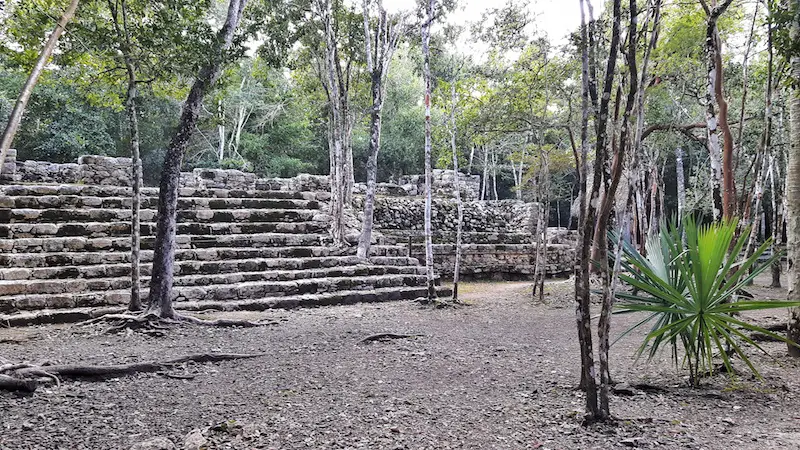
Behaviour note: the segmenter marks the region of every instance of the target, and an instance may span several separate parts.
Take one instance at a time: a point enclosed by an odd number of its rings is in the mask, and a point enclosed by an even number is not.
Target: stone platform
[[[179,204],[174,293],[175,308],[186,310],[256,310],[410,299],[426,295],[424,270],[402,245],[374,245],[370,260],[356,258],[354,248],[331,247],[328,235],[327,192],[315,190],[247,190],[200,188],[181,188]],[[79,320],[126,306],[130,298],[130,187],[66,184],[0,184],[0,323],[13,324]],[[143,299],[148,292],[156,220],[157,188],[142,189],[142,252],[141,259]]]

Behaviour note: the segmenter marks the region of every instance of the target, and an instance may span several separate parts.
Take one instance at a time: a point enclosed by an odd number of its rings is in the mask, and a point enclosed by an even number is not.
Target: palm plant
[[[701,376],[712,372],[714,351],[719,354],[728,373],[733,373],[730,355],[738,355],[755,376],[759,373],[745,352],[745,343],[766,353],[747,333],[752,332],[761,333],[785,342],[786,338],[737,318],[737,312],[799,306],[796,302],[742,299],[734,301],[734,297],[745,285],[770,266],[781,254],[774,254],[761,263],[757,263],[772,242],[768,239],[749,258],[738,260],[750,232],[749,227],[745,228],[738,239],[734,238],[737,226],[736,221],[702,225],[689,216],[680,227],[674,223],[661,227],[659,234],[650,237],[646,243],[646,256],[629,244],[623,243],[623,270],[620,279],[633,288],[633,292],[616,292],[618,313],[646,312],[647,316],[625,332],[623,336],[646,324],[653,324],[637,352],[637,357],[647,353],[650,359],[663,347],[670,347],[673,361],[677,366],[680,362],[679,350],[683,350],[683,359],[689,367],[691,385],[697,387]]]

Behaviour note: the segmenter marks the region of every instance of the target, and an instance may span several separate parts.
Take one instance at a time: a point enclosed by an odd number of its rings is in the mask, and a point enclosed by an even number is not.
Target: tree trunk
[[[454,193],[456,201],[458,218],[457,219],[457,225],[454,268],[453,281],[453,288],[452,301],[458,302],[458,288],[460,273],[461,254],[464,210],[463,212],[463,202],[462,204],[459,166],[456,139],[457,133],[456,110],[457,106],[456,81],[455,76],[451,83],[451,115],[450,119],[451,125],[451,147],[453,162],[454,188]]]
[[[141,189],[142,170],[140,154],[140,139],[137,108],[138,86],[136,75],[136,67],[132,54],[132,47],[127,18],[127,3],[123,0],[120,5],[121,11],[117,8],[116,4],[109,0],[108,3],[117,36],[119,40],[119,47],[123,56],[128,82],[126,100],[126,109],[129,124],[130,140],[129,144],[132,162],[131,243],[131,296],[128,307],[129,311],[139,311],[143,309],[141,298],[141,282],[140,259],[141,237],[140,221]],[[120,25],[120,11],[122,20]]]
[[[369,5],[368,0],[363,0],[364,16],[365,48],[367,64],[367,69],[370,74],[371,80],[372,105],[369,148],[366,167],[367,187],[365,195],[363,223],[357,250],[357,256],[361,258],[369,258],[372,235],[377,172],[377,158],[380,147],[382,112],[385,95],[384,85],[388,76],[392,55],[398,43],[399,26],[392,26],[389,22],[388,15],[383,8],[382,3],[378,2],[379,14],[379,20],[375,35],[375,55],[372,49],[372,33],[369,24]]]
[[[495,148],[492,152],[492,184],[494,196],[494,200],[499,200],[497,185],[497,149]]]
[[[170,143],[166,153],[160,185],[156,238],[154,246],[153,265],[150,287],[149,309],[163,318],[175,318],[175,312],[173,308],[171,293],[173,281],[177,206],[181,165],[182,159],[196,125],[203,99],[219,78],[226,55],[232,44],[235,32],[242,17],[247,0],[230,0],[225,23],[217,35],[217,43],[214,53],[202,67],[193,84],[183,107],[177,131]]]
[[[1,139],[0,140],[0,174],[2,171],[3,165],[16,133],[21,121],[29,99],[38,80],[49,60],[54,50],[61,35],[64,31],[67,24],[71,21],[74,16],[80,0],[71,0],[66,10],[59,20],[54,30],[49,37],[42,49],[39,57],[34,67],[28,77],[18,97],[14,107],[10,115]]]
[[[683,160],[683,151],[681,147],[676,147],[675,152],[676,168],[677,190],[677,209],[678,221],[682,223],[685,212],[686,202],[685,179]]]
[[[706,120],[707,124],[708,144],[711,162],[712,177],[713,214],[716,221],[720,216],[727,220],[732,219],[736,209],[736,199],[733,169],[733,140],[728,121],[728,108],[723,89],[723,74],[721,44],[717,27],[717,22],[720,16],[733,1],[727,0],[719,6],[713,5],[707,12],[707,21],[705,49],[706,53],[708,74],[706,99],[707,103]],[[723,145],[721,149],[717,132],[718,126],[723,138]],[[719,115],[715,110],[715,102],[719,108]]]
[[[431,116],[431,103],[432,77],[430,67],[430,29],[434,16],[434,0],[428,0],[426,7],[427,14],[422,29],[422,47],[424,59],[423,73],[425,86],[425,94],[424,98],[425,108],[425,197],[424,228],[427,284],[428,288],[428,299],[433,301],[436,297],[433,254],[431,221],[432,215],[432,181]]]
[[[336,38],[333,26],[333,17],[330,1],[326,0],[321,0],[319,6],[325,29],[325,69],[327,77],[323,76],[323,83],[327,82],[327,89],[329,104],[329,130],[331,135],[328,141],[333,145],[329,148],[331,164],[330,182],[331,188],[330,213],[332,217],[331,232],[334,245],[339,246],[346,246],[344,215],[346,178],[346,163],[344,159],[344,147],[345,143],[343,122],[346,118],[346,111],[342,111],[342,88],[340,87],[341,79],[337,73],[339,66],[336,56]]]
[[[483,152],[484,156],[483,169],[482,185],[481,196],[480,200],[487,200],[488,180],[488,170],[489,164],[488,155],[488,151],[485,145],[483,145]]]
[[[794,81],[789,92],[790,126],[790,148],[788,158],[786,181],[787,214],[788,286],[787,300],[792,301],[800,301],[800,276],[798,276],[798,269],[800,262],[800,89],[796,83],[800,78],[800,55],[793,54],[790,60],[791,74]],[[795,343],[800,343],[800,308],[790,309],[787,338]],[[797,45],[800,41],[800,0],[791,0],[793,19],[791,32],[793,44]],[[788,353],[794,357],[800,357],[800,349],[789,344]]]
[[[775,174],[779,169],[778,158],[773,157],[770,162],[773,170],[770,171],[770,177],[772,216],[772,252],[774,253],[780,250],[782,242],[782,225],[784,216],[777,200],[779,196],[776,190],[778,186],[776,179],[780,180],[780,173]],[[782,265],[780,259],[773,263],[771,270],[772,280],[771,287],[776,288],[781,288],[781,277]]]
[[[599,260],[604,289],[600,317],[598,321],[600,390],[599,395],[599,402],[600,418],[604,420],[610,418],[609,396],[611,379],[609,375],[608,354],[610,346],[609,340],[611,311],[613,302],[610,290],[611,277],[608,265],[607,250],[607,228],[610,215],[616,196],[616,192],[622,172],[625,149],[629,146],[630,122],[630,116],[636,99],[638,71],[636,66],[637,24],[637,9],[636,0],[630,0],[629,4],[630,18],[628,33],[628,47],[627,60],[629,75],[629,83],[627,100],[622,118],[618,149],[613,158],[610,181],[598,214],[598,228],[601,232],[598,242],[601,256]],[[614,25],[617,35],[616,40],[619,41],[619,23],[621,19],[621,0],[614,0]],[[608,66],[613,74],[613,62],[609,60]],[[612,36],[612,46],[615,40]]]
[[[582,90],[581,149],[580,165],[576,168],[579,184],[578,241],[576,245],[575,284],[575,297],[576,317],[581,357],[581,386],[586,393],[586,415],[588,420],[595,420],[599,415],[591,326],[589,279],[589,250],[591,246],[591,233],[593,229],[594,211],[591,203],[587,203],[588,153],[590,142],[588,134],[588,127],[590,112],[589,100],[592,81],[590,77],[589,54],[595,50],[589,46],[590,32],[585,17],[584,0],[579,0],[581,9]],[[590,23],[594,22],[591,12],[591,3],[589,3]]]

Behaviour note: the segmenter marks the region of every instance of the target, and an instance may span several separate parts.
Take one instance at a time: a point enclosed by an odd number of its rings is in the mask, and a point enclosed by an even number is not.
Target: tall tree
[[[732,219],[735,213],[736,205],[736,196],[733,166],[733,139],[728,120],[728,104],[724,94],[724,84],[721,41],[717,26],[719,18],[727,9],[734,0],[726,0],[718,5],[716,0],[711,0],[710,4],[704,0],[699,0],[706,14],[706,26],[705,49],[707,61],[707,76],[706,113],[708,148],[710,156],[712,174],[711,178],[712,186],[714,219],[721,217],[728,220]],[[722,146],[720,148],[718,130],[722,135]],[[718,106],[718,114],[714,106]]]
[[[370,136],[366,166],[366,190],[364,204],[364,214],[361,233],[358,245],[357,256],[361,258],[369,258],[373,227],[374,203],[376,192],[378,153],[380,149],[382,117],[382,113],[386,91],[385,85],[388,77],[391,64],[392,56],[397,47],[401,34],[402,20],[390,17],[384,8],[381,0],[377,0],[378,20],[375,30],[373,44],[373,36],[370,24],[370,15],[369,0],[363,0],[365,43],[367,70],[370,75],[371,85],[372,104],[370,122]]]
[[[581,358],[581,386],[586,393],[586,419],[594,420],[599,414],[591,325],[589,278],[589,253],[594,216],[591,204],[587,200],[588,157],[590,144],[588,132],[590,113],[591,109],[589,101],[593,87],[592,69],[590,65],[590,55],[593,51],[591,35],[595,28],[591,3],[585,4],[584,0],[579,0],[581,11],[581,22],[582,98],[581,108],[582,112],[580,134],[581,141],[580,156],[577,160],[576,175],[579,187],[578,238],[576,246],[575,289],[576,316]],[[585,10],[588,5],[589,21],[587,24]]]
[[[166,152],[160,186],[158,206],[158,217],[153,259],[153,266],[150,286],[149,311],[156,314],[161,318],[176,318],[171,295],[173,281],[178,193],[182,159],[196,126],[203,99],[219,78],[224,64],[229,57],[229,51],[233,44],[236,30],[243,16],[247,0],[230,0],[224,24],[217,34],[207,61],[200,69],[183,106],[178,128]]]
[[[432,236],[431,220],[432,216],[432,170],[431,129],[431,109],[432,77],[430,66],[430,30],[434,17],[435,0],[426,0],[426,16],[421,30],[423,59],[423,75],[425,86],[424,100],[425,110],[425,196],[424,229],[426,263],[427,291],[428,300],[433,301],[436,297]]]
[[[118,45],[123,61],[127,78],[126,101],[126,109],[130,136],[129,145],[132,162],[131,240],[131,297],[127,308],[132,311],[138,311],[143,308],[141,297],[141,284],[140,255],[141,239],[140,218],[142,169],[140,153],[140,136],[138,120],[139,113],[137,106],[138,96],[137,63],[134,57],[128,18],[127,0],[108,0],[108,4],[118,41]]]
[[[0,173],[2,171],[6,157],[23,117],[28,101],[39,78],[57,45],[59,39],[65,29],[67,24],[71,21],[75,14],[80,0],[71,0],[67,8],[57,23],[55,28],[44,45],[41,51],[38,59],[34,67],[28,77],[18,97],[5,128],[0,143]]]
[[[787,229],[788,268],[788,292],[787,299],[791,301],[800,301],[800,275],[798,271],[800,267],[800,85],[800,54],[798,54],[798,45],[800,45],[800,0],[790,0],[790,10],[792,14],[791,37],[793,47],[790,53],[790,67],[792,82],[789,94],[790,124],[790,147],[788,158],[786,179],[787,213],[786,223]],[[790,313],[787,338],[793,342],[800,343],[800,308],[791,308]],[[800,357],[800,349],[789,344],[788,351],[791,356]]]

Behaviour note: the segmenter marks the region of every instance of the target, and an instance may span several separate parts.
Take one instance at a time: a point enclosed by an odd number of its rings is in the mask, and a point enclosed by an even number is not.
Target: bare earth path
[[[96,382],[67,380],[59,387],[42,388],[30,397],[0,391],[0,449],[124,449],[152,437],[168,437],[181,449],[190,430],[210,426],[208,448],[221,449],[282,448],[445,449],[559,449],[594,448],[781,449],[800,448],[800,363],[783,356],[783,345],[766,345],[776,359],[760,358],[766,379],[755,383],[745,373],[735,381],[716,376],[704,390],[685,389],[685,377],[667,364],[633,364],[633,352],[642,333],[620,341],[612,348],[612,370],[616,381],[661,387],[615,394],[611,410],[619,419],[617,426],[581,427],[582,395],[573,389],[578,380],[578,357],[570,281],[549,282],[547,305],[531,303],[528,283],[469,284],[462,287],[462,297],[473,305],[455,310],[430,310],[408,302],[269,312],[257,316],[284,319],[278,326],[242,329],[213,329],[189,326],[171,329],[164,338],[139,334],[97,336],[97,328],[45,327],[0,330],[0,356],[13,361],[68,363],[120,363],[167,358],[202,352],[268,353],[262,358],[185,366],[166,374],[148,374]],[[378,333],[422,334],[415,338],[359,343],[363,338]],[[615,337],[632,318],[614,317]],[[784,295],[764,288],[759,295]]]

